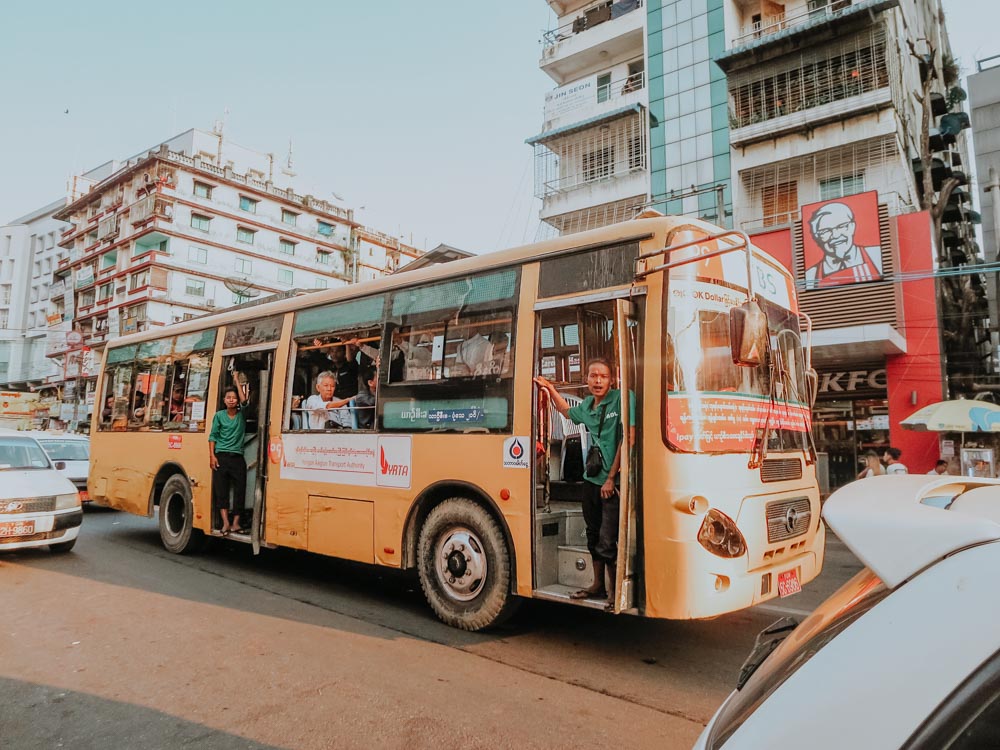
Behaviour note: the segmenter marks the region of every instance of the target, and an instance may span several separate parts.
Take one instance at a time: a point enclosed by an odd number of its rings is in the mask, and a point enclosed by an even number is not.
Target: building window
[[[323,265],[331,265],[331,253],[323,250],[318,249],[316,255],[316,263]]]
[[[864,192],[864,177],[863,173],[855,174],[820,180],[820,200],[823,201],[835,199]]]
[[[9,310],[0,310],[0,329],[6,329],[8,325],[9,319]]]
[[[605,73],[597,77],[597,100],[599,103],[607,101],[610,97],[611,73]]]
[[[110,268],[114,268],[117,264],[117,250],[102,254],[100,265],[101,270],[105,270]]]
[[[328,280],[324,278],[316,278],[314,288],[317,289],[328,289]]]
[[[207,199],[211,199],[213,187],[205,183],[194,181],[194,194],[195,196]]]
[[[321,221],[317,221],[317,232],[324,236],[332,236],[333,232],[333,225],[327,222]]]
[[[292,226],[296,226],[298,214],[297,213],[284,209],[282,211],[282,222],[287,225]]]
[[[797,182],[788,182],[762,188],[763,226],[772,226],[790,223],[798,218]]]
[[[188,258],[189,262],[201,264],[207,264],[207,249],[195,246],[189,246],[189,251]]]
[[[236,258],[235,264],[235,268],[238,273],[249,275],[252,271],[252,261],[244,258]]]
[[[107,300],[111,298],[113,293],[113,283],[102,284],[99,290],[99,295],[98,299],[102,301]]]
[[[240,195],[240,209],[252,213],[256,213],[258,201],[249,197]]]
[[[79,305],[81,308],[85,307],[89,307],[93,305],[95,300],[95,295],[93,289],[81,293],[79,300]]]
[[[279,249],[281,253],[288,255],[294,255],[296,243],[283,239],[279,241]]]
[[[186,279],[185,293],[190,296],[205,297],[205,281],[197,279],[187,278]]]
[[[150,273],[148,269],[134,274],[130,278],[129,291],[134,291],[142,287],[148,286],[149,282]]]
[[[290,269],[278,269],[278,281],[283,284],[292,285],[293,283],[293,271]]]
[[[583,165],[584,181],[591,181],[611,176],[613,171],[614,157],[614,147],[608,146],[583,155]]]
[[[191,214],[191,227],[203,231],[209,231],[211,218],[209,217],[197,214]]]
[[[645,156],[645,150],[643,144],[641,135],[635,135],[628,143],[629,169],[644,168],[646,163]]]
[[[237,227],[237,241],[243,242],[249,244],[254,244],[254,237],[256,233],[255,230],[248,229],[243,227]]]

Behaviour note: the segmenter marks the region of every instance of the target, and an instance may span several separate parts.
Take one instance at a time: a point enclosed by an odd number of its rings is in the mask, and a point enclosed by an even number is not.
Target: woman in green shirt
[[[247,399],[238,384],[225,388],[223,398],[226,409],[217,411],[214,415],[209,437],[210,465],[212,472],[212,495],[214,507],[218,508],[222,521],[221,532],[223,536],[233,533],[243,533],[240,523],[240,515],[245,505],[247,477],[247,467],[243,452],[246,429],[246,418],[242,409]],[[233,376],[236,383],[240,383],[239,374],[234,371]],[[232,517],[230,522],[230,505]]]

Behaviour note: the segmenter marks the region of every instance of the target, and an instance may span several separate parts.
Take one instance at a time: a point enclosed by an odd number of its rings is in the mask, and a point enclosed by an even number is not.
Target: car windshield
[[[45,453],[37,442],[31,438],[11,437],[0,437],[0,471],[9,470],[40,469],[50,469],[50,463]]]
[[[45,451],[53,461],[89,461],[89,442],[82,440],[39,440]]]
[[[755,670],[752,664],[747,666],[754,670],[723,707],[714,725],[707,747],[715,749],[722,746],[772,693],[834,638],[885,598],[890,591],[871,570],[866,568],[851,579],[823,603],[774,648]]]

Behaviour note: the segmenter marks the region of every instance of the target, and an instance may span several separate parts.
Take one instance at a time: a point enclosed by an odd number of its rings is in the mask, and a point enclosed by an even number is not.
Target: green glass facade
[[[728,122],[728,100],[725,76],[712,59],[726,48],[722,0],[646,0],[648,17],[647,29],[650,123],[651,189],[654,208],[669,214],[690,214],[726,226],[732,226],[732,192]],[[726,218],[719,220],[716,209],[717,196],[712,187],[723,184]]]

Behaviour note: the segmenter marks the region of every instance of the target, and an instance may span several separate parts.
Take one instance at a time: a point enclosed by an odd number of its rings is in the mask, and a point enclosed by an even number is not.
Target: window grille
[[[729,76],[730,111],[730,126],[740,128],[884,88],[890,86],[890,72],[886,49],[886,28],[880,24],[835,44],[810,49],[797,56],[783,56],[777,64],[752,66]]]
[[[646,130],[643,124],[644,113],[634,113],[597,126],[535,144],[535,196],[541,198],[585,186],[595,181],[627,174],[633,170],[647,168]]]

